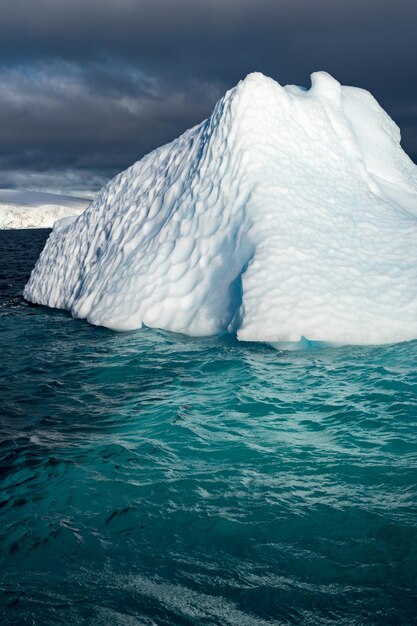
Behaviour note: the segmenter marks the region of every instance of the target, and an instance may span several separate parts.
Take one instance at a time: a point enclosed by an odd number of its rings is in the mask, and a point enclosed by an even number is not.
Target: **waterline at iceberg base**
[[[400,147],[400,130],[366,90],[342,86],[324,71],[313,74],[311,90],[281,85],[261,74],[250,74],[218,102],[209,118],[168,145],[159,148],[109,182],[78,220],[56,226],[23,293],[32,302],[69,310],[73,316],[117,330],[130,330],[146,326],[198,336],[235,333],[240,340],[279,343],[314,341],[344,344],[381,344],[417,339],[417,168]]]
[[[361,346],[281,352],[260,343],[237,342],[234,336],[195,338],[149,329],[124,333],[97,328],[57,310],[29,306],[19,295],[36,255],[30,248],[43,245],[40,231],[10,233],[0,232],[0,266],[9,258],[8,283],[0,283],[1,378],[0,505],[0,616],[4,624],[123,626],[127,624],[249,626],[277,624],[348,626],[413,624],[416,612],[417,514],[417,341],[378,347]]]

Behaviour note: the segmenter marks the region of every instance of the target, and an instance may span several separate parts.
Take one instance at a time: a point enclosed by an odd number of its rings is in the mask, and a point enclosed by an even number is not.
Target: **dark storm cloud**
[[[65,191],[99,188],[110,177],[154,148],[174,138],[182,130],[202,120],[207,114],[210,104],[222,95],[223,87],[190,80],[178,85],[167,85],[143,73],[116,63],[78,65],[54,62],[53,64],[33,64],[28,72],[26,68],[0,68],[0,119],[8,121],[0,126],[0,187],[19,187],[44,188],[46,182],[53,184],[52,170],[58,182],[53,185],[54,190],[61,188]],[[62,168],[64,175],[56,177]],[[29,180],[25,184],[25,171]]]
[[[77,181],[77,189],[97,187],[109,176],[125,167],[151,149],[171,139],[206,116],[219,96],[250,71],[259,70],[284,83],[309,84],[309,73],[324,68],[345,84],[352,84],[368,88],[401,126],[404,147],[415,156],[417,152],[417,84],[415,80],[417,57],[417,4],[412,0],[181,0],[14,0],[2,3],[0,13],[0,186],[24,184],[25,172],[32,186],[41,186],[53,175],[68,189]]]

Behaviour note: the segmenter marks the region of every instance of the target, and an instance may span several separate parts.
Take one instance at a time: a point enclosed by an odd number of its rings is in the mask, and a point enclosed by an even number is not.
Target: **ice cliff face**
[[[90,202],[90,200],[81,198],[38,192],[19,190],[12,190],[0,189],[0,229],[52,228],[56,221],[71,216],[78,216],[83,212]]]
[[[283,87],[259,73],[251,74],[218,102],[209,118],[168,145],[158,148],[111,181],[77,221],[52,233],[23,293],[29,301],[67,309],[76,317],[122,331],[147,325],[196,336],[235,331],[240,339],[274,342],[297,342],[300,338],[341,343],[387,343],[417,338],[417,168],[400,147],[400,130],[367,91],[342,86],[325,72],[313,74],[309,92],[294,86]]]

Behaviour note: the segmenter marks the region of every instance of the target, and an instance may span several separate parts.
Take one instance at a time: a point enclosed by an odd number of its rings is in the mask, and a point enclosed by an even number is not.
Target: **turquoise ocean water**
[[[280,352],[264,345],[238,343],[233,337],[196,339],[150,330],[119,334],[71,318],[67,313],[27,305],[19,295],[46,237],[47,231],[0,232],[0,560],[0,624],[183,625],[308,625],[417,624],[417,342],[381,347],[346,347]]]

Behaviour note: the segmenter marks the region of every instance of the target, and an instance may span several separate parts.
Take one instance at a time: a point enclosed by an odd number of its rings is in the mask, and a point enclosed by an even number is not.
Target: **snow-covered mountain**
[[[0,189],[0,229],[48,228],[52,227],[55,221],[66,217],[80,215],[92,200],[88,199],[33,191]]]
[[[281,85],[258,73],[250,74],[216,104],[212,116],[171,143],[154,151],[109,182],[81,217],[51,234],[23,295],[30,301],[69,310],[74,316],[118,330],[136,329],[144,325],[195,335],[236,332],[239,339],[274,342],[297,342],[301,338],[340,343],[385,343],[417,338],[417,168],[400,147],[400,130],[367,90],[342,86],[327,73],[313,73],[311,90]]]

